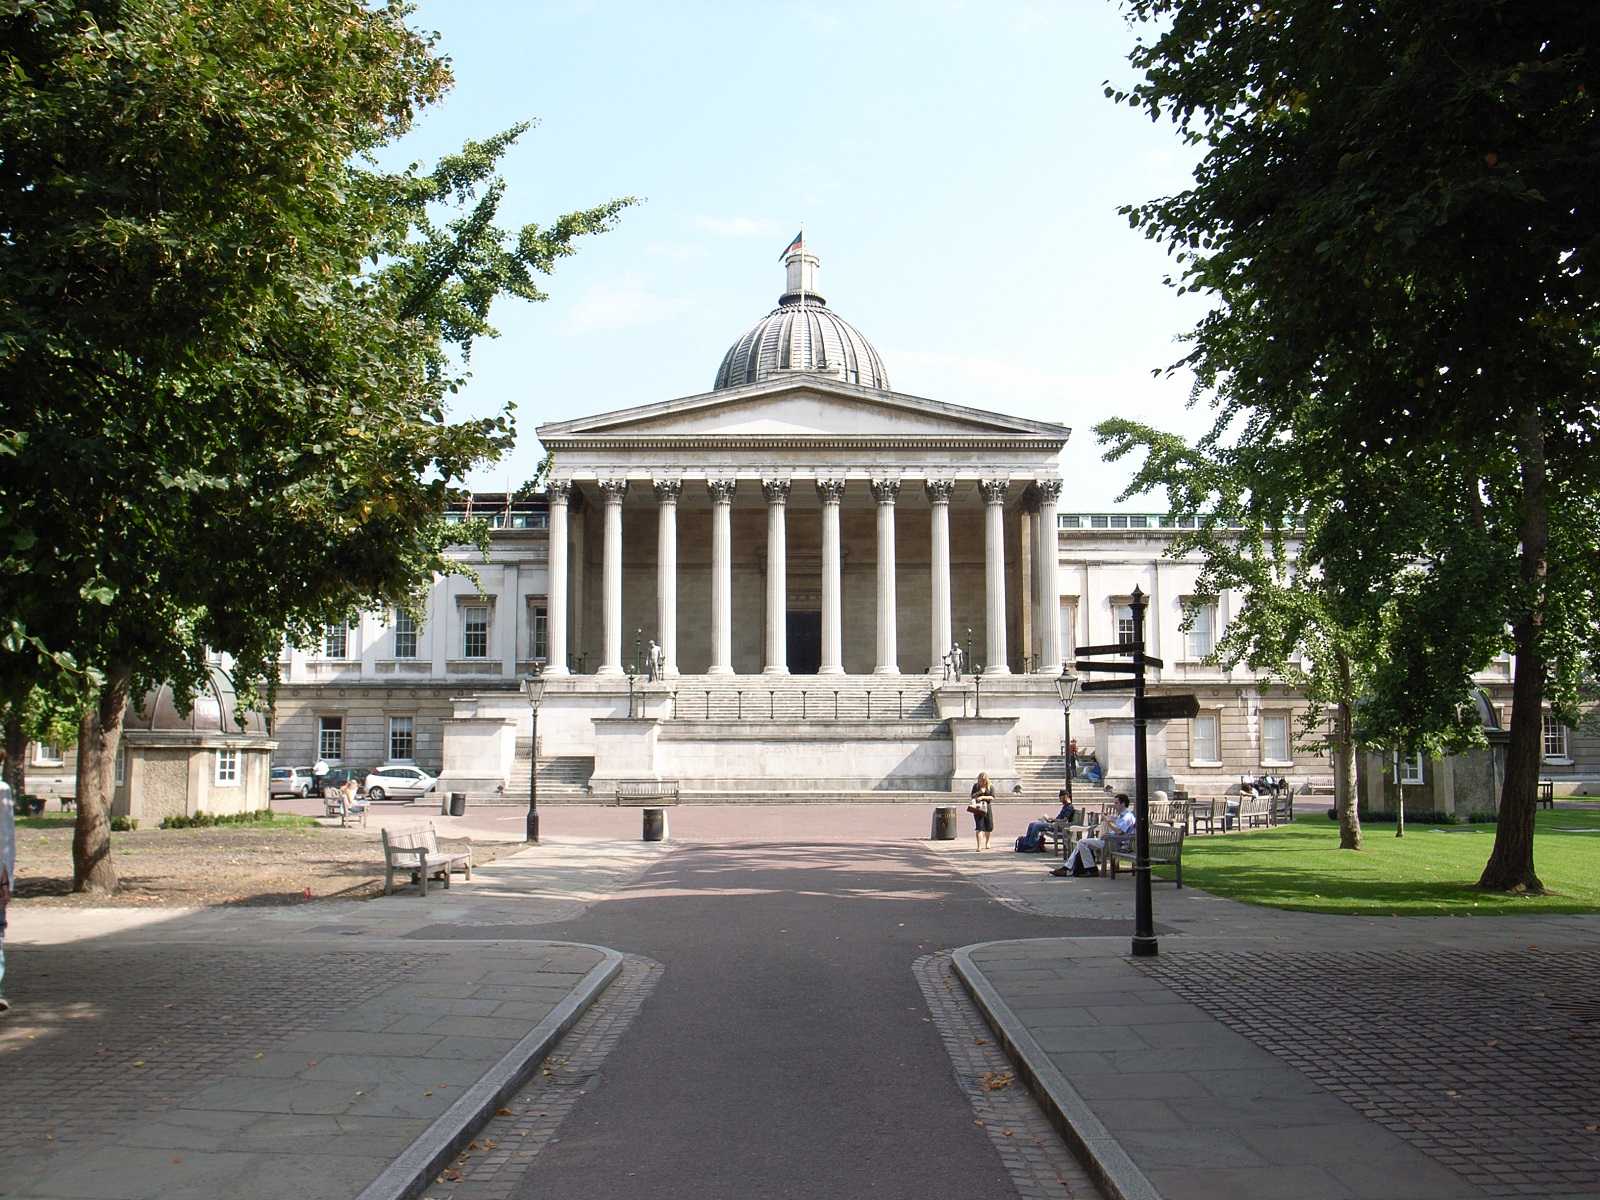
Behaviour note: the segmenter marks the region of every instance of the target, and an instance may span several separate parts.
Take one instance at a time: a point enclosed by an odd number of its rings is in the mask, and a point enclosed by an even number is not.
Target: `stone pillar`
[[[1039,631],[1039,663],[1037,669],[1040,674],[1058,675],[1062,672],[1063,655],[1061,639],[1061,594],[1059,574],[1058,503],[1063,484],[1060,479],[1048,479],[1036,482],[1040,505],[1037,520],[1037,542],[1035,554],[1039,581],[1039,611],[1036,617],[1036,624]]]
[[[1009,674],[1007,658],[1003,505],[1009,481],[1002,479],[979,481],[979,488],[985,504],[986,596],[986,661],[983,665],[985,677]]]
[[[841,572],[840,508],[845,486],[844,480],[818,480],[815,486],[822,505],[821,650],[819,675],[843,675],[842,656],[842,607]]]
[[[927,480],[924,487],[930,503],[931,553],[931,640],[930,673],[941,674],[943,669],[943,659],[952,646],[949,516],[949,504],[954,482],[947,480]]]
[[[568,676],[568,507],[571,485],[568,481],[551,481],[547,486],[548,506],[547,660],[544,673],[553,676]]]
[[[654,480],[653,486],[658,506],[658,576],[657,635],[662,652],[664,676],[675,676],[679,674],[677,655],[677,504],[682,488],[682,480]]]
[[[786,505],[791,489],[791,481],[787,479],[762,480],[761,487],[768,505],[766,603],[766,640],[764,673],[770,675],[785,675],[789,673],[786,661],[787,637]]]
[[[622,638],[621,622],[622,604],[622,504],[628,485],[627,480],[604,480],[599,483],[604,503],[603,533],[602,628],[603,657],[597,675],[623,675],[621,654]]]
[[[736,480],[707,480],[708,494],[712,503],[711,549],[712,554],[711,603],[711,659],[707,674],[724,675],[733,674],[731,659],[731,505],[736,487]]]
[[[895,516],[895,503],[900,485],[899,480],[872,480],[870,485],[877,507],[877,562],[876,567],[877,599],[876,674],[899,675],[897,656],[897,626]]]

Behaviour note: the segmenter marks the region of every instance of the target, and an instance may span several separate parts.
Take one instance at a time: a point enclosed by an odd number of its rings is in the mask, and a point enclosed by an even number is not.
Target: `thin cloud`
[[[591,285],[580,297],[565,324],[566,332],[574,334],[584,334],[651,323],[667,319],[688,307],[687,298],[656,295],[636,280],[624,279]]]

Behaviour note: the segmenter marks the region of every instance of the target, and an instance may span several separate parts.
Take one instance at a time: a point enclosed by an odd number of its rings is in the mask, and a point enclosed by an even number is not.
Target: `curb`
[[[954,969],[1008,1055],[1071,1150],[1110,1200],[1162,1200],[1161,1195],[1050,1059],[971,958],[971,952],[1006,941],[973,944],[951,952]]]
[[[489,1118],[525,1084],[556,1042],[570,1029],[619,973],[625,956],[609,948],[578,943],[551,942],[544,945],[577,946],[599,952],[603,960],[591,969],[575,989],[552,1011],[423,1132],[395,1161],[358,1195],[357,1200],[417,1200],[451,1161],[464,1149]]]

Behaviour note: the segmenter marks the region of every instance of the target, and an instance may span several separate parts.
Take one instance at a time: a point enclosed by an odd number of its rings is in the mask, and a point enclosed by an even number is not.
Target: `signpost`
[[[1198,709],[1195,696],[1145,698],[1145,668],[1165,666],[1162,660],[1145,654],[1144,626],[1148,600],[1137,586],[1131,596],[1132,638],[1127,642],[1079,648],[1075,667],[1080,672],[1098,672],[1131,675],[1127,678],[1081,683],[1080,691],[1133,690],[1135,733],[1134,741],[1136,814],[1134,879],[1135,883],[1135,929],[1132,941],[1132,954],[1136,957],[1154,957],[1160,952],[1153,928],[1148,819],[1149,813],[1146,727],[1149,720],[1173,719],[1181,713],[1192,716]],[[1131,660],[1120,662],[1095,661],[1105,655]]]
[[[1147,721],[1192,720],[1199,715],[1198,697],[1193,694],[1178,694],[1149,697],[1144,698],[1143,713],[1139,714]]]

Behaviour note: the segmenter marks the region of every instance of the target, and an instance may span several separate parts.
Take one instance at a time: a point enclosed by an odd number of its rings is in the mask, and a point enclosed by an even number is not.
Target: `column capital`
[[[1020,500],[1020,504],[1023,511],[1028,514],[1035,515],[1039,513],[1041,505],[1040,493],[1035,485],[1031,482],[1025,487]]]
[[[681,495],[683,483],[681,479],[659,479],[651,481],[657,503],[676,503]]]
[[[954,480],[937,480],[931,479],[924,482],[924,489],[929,502],[936,504],[949,504],[954,488]]]
[[[1033,485],[1037,490],[1041,503],[1050,504],[1058,501],[1063,489],[1063,481],[1058,478],[1037,480]]]
[[[791,479],[763,479],[760,484],[763,495],[769,504],[786,504],[790,494],[792,483]]]
[[[899,479],[876,479],[868,482],[876,503],[880,505],[894,505],[901,485]]]
[[[1005,496],[1010,484],[1009,479],[993,479],[989,480],[980,480],[978,486],[983,499],[986,504],[993,505],[1003,504]]]
[[[568,503],[572,488],[571,480],[549,480],[546,485],[546,493],[548,502],[553,505],[564,505]]]
[[[736,479],[708,479],[706,484],[709,497],[714,504],[731,504],[736,488]]]
[[[841,479],[817,479],[814,484],[820,501],[826,505],[832,504],[836,505],[840,503],[845,490],[845,481]]]
[[[628,490],[628,479],[615,479],[613,480],[598,480],[598,486],[606,504],[621,504]]]

